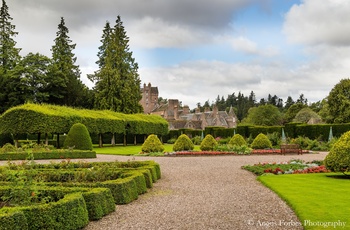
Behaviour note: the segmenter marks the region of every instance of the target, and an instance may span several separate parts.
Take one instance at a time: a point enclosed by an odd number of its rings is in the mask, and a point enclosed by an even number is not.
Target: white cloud
[[[289,41],[292,42],[310,45],[328,44],[329,45],[350,45],[350,1],[346,0],[305,0],[299,5],[294,5],[286,15],[285,18],[284,31]]]

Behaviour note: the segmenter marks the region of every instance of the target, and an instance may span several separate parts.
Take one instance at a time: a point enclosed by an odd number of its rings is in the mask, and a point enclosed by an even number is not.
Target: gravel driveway
[[[301,156],[295,155],[283,156],[279,155],[259,156],[224,156],[202,157],[168,157],[148,158],[140,157],[135,160],[152,159],[161,165],[162,177],[147,194],[141,196],[130,204],[118,206],[117,211],[98,221],[92,222],[87,226],[85,230],[109,229],[201,229],[303,229],[294,213],[279,197],[258,182],[253,174],[240,168],[244,165],[265,162],[279,162],[294,159],[302,159],[307,161],[324,159],[327,153],[305,154]],[[98,160],[115,160],[124,161],[136,158],[128,157],[104,156],[100,155]]]
[[[291,155],[284,156],[280,155],[234,156],[183,157],[155,157],[151,158],[141,157],[131,157],[100,155],[96,158],[88,161],[109,161],[146,160],[150,159],[160,163],[162,177],[147,194],[139,196],[138,200],[126,205],[118,205],[116,212],[112,213],[98,221],[91,222],[84,230],[131,229],[189,229],[193,230],[222,229],[303,229],[294,213],[278,196],[258,182],[253,174],[240,168],[244,165],[265,162],[280,162],[295,159],[302,159],[306,161],[317,160],[323,160],[327,153]]]

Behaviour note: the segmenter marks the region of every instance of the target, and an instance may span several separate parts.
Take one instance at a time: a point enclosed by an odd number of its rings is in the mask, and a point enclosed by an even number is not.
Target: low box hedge
[[[39,186],[35,186],[35,192],[37,192],[41,198],[49,197],[53,200],[60,200],[67,194],[79,192],[83,195],[86,205],[88,212],[89,220],[97,220],[110,213],[115,211],[114,199],[111,192],[108,188],[95,188],[73,187],[57,187]],[[10,183],[2,183],[0,189],[0,198],[7,193],[12,192],[17,189],[24,189],[20,187],[16,188]],[[32,205],[41,205],[35,203]]]
[[[48,204],[35,205],[22,207],[5,207],[1,209],[0,214],[1,222],[0,229],[27,229],[31,230],[44,229],[80,229],[86,226],[89,221],[88,212],[85,201],[81,193],[71,193],[64,196],[64,198],[56,202],[52,202]]]
[[[94,151],[72,150],[74,151],[64,150],[53,150],[55,151],[41,152],[34,152],[32,153],[33,157],[35,160],[48,159],[68,159],[66,158],[73,159],[95,158],[96,158],[96,152]],[[13,152],[9,153],[0,153],[0,160],[26,160],[29,156],[27,152]]]

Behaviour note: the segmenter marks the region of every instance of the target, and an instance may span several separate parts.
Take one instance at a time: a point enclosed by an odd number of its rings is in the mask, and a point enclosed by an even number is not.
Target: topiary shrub
[[[181,134],[183,135],[180,135],[173,146],[173,151],[179,151],[188,150],[192,150],[194,149],[194,145],[190,138],[185,134]]]
[[[164,151],[164,147],[162,143],[158,137],[156,136],[158,135],[150,134],[145,141],[142,146],[141,151],[147,153],[162,152]]]
[[[332,171],[337,172],[349,172],[350,168],[350,131],[344,133],[339,139],[332,147],[329,152],[324,161],[326,168]]]
[[[203,151],[211,151],[217,148],[218,144],[217,142],[212,135],[208,134],[209,135],[206,135],[204,139],[203,139],[201,143],[200,148]]]
[[[233,146],[240,146],[247,145],[247,144],[243,136],[239,134],[236,134],[230,139],[229,144]]]
[[[251,147],[254,149],[261,149],[272,148],[272,144],[271,142],[265,134],[261,133],[253,140]]]
[[[64,142],[64,148],[72,148],[80,150],[92,150],[92,141],[86,126],[80,123],[75,123],[70,129],[68,133]]]

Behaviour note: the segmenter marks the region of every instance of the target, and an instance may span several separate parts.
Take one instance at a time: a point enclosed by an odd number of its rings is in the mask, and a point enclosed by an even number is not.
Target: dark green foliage
[[[235,146],[240,146],[247,145],[247,144],[243,136],[239,134],[236,134],[230,139],[229,144]]]
[[[192,150],[194,149],[194,145],[191,140],[186,134],[181,134],[183,135],[180,135],[173,146],[173,151],[179,151],[188,150]]]
[[[350,79],[342,79],[339,83],[335,85],[329,94],[328,99],[328,107],[330,115],[334,118],[333,122],[336,123],[346,123],[350,122],[350,112],[349,108],[350,104]]]
[[[341,136],[338,141],[334,144],[329,153],[326,157],[324,161],[326,167],[330,170],[336,172],[342,172],[344,173],[349,172],[350,168],[350,131],[348,131]]]
[[[192,138],[191,141],[192,141],[194,145],[200,145],[202,140],[201,141],[201,137],[200,136],[196,136]]]
[[[204,139],[203,139],[201,143],[200,148],[203,151],[211,151],[215,150],[218,145],[217,141],[216,141],[212,135],[208,134],[209,135],[206,135]]]
[[[9,9],[5,1],[3,0],[2,5],[0,9],[0,88],[2,89],[0,92],[0,113],[2,113],[9,108],[23,103],[23,97],[21,92],[20,83],[20,75],[16,75],[14,72],[14,68],[18,63],[20,59],[20,54],[19,56],[20,49],[16,47],[16,43],[14,37],[18,34],[15,30],[15,25],[13,25],[11,21],[13,20],[9,13]]]
[[[49,103],[58,105],[77,106],[78,104],[77,100],[81,97],[81,94],[85,91],[83,90],[84,86],[80,80],[80,73],[79,66],[75,65],[76,58],[73,52],[75,48],[76,44],[72,44],[71,45],[72,41],[68,35],[69,31],[65,24],[65,20],[62,16],[60,22],[58,26],[58,30],[56,34],[55,43],[52,47],[52,63],[49,67],[48,92],[50,92],[49,99]]]
[[[0,229],[3,230],[7,229],[16,230],[27,230],[28,228],[28,223],[24,213],[16,209],[3,207],[5,208],[3,208],[0,209],[0,224],[1,222]]]
[[[94,151],[73,150],[72,150],[51,150],[53,151],[43,152],[33,152],[32,154],[33,158],[37,160],[44,159],[69,159],[96,158],[96,152]],[[0,156],[0,160],[24,160],[28,159],[28,153],[26,152],[12,152],[8,153],[1,153]]]
[[[266,104],[268,105],[261,105],[258,107],[254,107],[249,109],[247,118],[245,118],[242,122],[247,124],[267,126],[271,126],[280,125],[282,122],[282,117],[281,113],[277,107],[270,104]]]
[[[260,133],[254,140],[251,146],[254,149],[261,149],[272,148],[272,144],[268,138],[265,134]]]
[[[284,115],[284,123],[287,123],[292,122],[295,117],[300,110],[302,110],[302,109],[307,107],[308,106],[302,103],[298,102],[299,103],[296,103],[290,106],[287,111]]]
[[[97,62],[99,69],[93,76],[90,76],[90,79],[96,81],[95,88],[96,93],[95,104],[95,108],[98,109],[110,110],[127,114],[138,113],[142,112],[142,106],[138,103],[141,99],[140,79],[138,73],[138,65],[133,57],[128,44],[129,40],[120,17],[118,16],[114,27],[112,29],[108,22],[103,30],[102,43],[98,55],[99,59]]]
[[[90,135],[85,125],[84,125],[80,123],[77,123],[73,125],[68,133],[64,143],[64,147],[67,148],[72,148],[80,150],[92,150],[92,143]]]
[[[164,151],[164,147],[163,145],[157,136],[153,134],[150,134],[145,141],[142,146],[141,151],[147,153],[158,152],[162,152]]]

